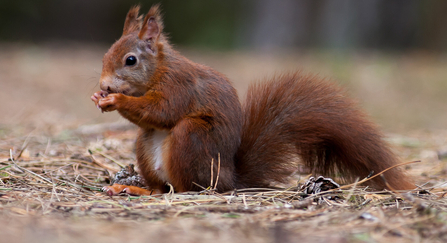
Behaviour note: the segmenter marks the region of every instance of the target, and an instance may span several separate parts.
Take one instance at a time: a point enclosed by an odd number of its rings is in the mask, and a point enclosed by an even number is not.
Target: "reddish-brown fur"
[[[210,187],[211,177],[210,165],[213,159],[213,182],[217,179],[218,163],[220,159],[220,169],[217,190],[222,191],[246,187],[265,187],[276,181],[282,181],[296,168],[298,158],[315,173],[330,174],[337,171],[347,179],[364,178],[373,171],[377,173],[395,164],[397,160],[386,144],[375,126],[371,124],[339,87],[330,82],[298,73],[286,74],[276,77],[265,83],[255,85],[249,89],[246,101],[242,108],[235,90],[226,77],[210,68],[190,61],[172,49],[162,31],[163,27],[158,6],[153,6],[142,22],[138,13],[139,7],[132,8],[126,18],[123,35],[104,56],[100,84],[101,90],[93,95],[92,99],[102,111],[116,110],[124,117],[140,127],[136,153],[141,174],[146,180],[149,188],[164,191],[167,181],[178,191],[201,190],[195,183],[203,187]],[[385,180],[378,178],[372,182],[377,188],[410,189],[415,187],[400,169],[393,169],[385,174]],[[135,64],[127,65],[126,59],[133,55],[137,60]]]

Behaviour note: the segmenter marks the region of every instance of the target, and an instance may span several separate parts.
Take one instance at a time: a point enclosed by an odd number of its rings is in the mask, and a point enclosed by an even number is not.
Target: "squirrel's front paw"
[[[108,96],[108,92],[106,91],[101,90],[101,91],[96,92],[91,96],[91,100],[95,103],[96,107],[101,110],[101,109],[98,104],[99,100]]]
[[[120,97],[122,97],[122,94],[112,93],[114,94],[108,94],[106,97],[99,99],[97,105],[101,110],[102,111],[108,112],[116,110],[118,107]]]

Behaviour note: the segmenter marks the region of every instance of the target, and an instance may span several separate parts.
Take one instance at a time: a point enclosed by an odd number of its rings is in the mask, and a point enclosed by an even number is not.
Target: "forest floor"
[[[101,114],[88,98],[98,88],[97,83],[101,69],[101,57],[107,48],[95,46],[72,45],[68,47],[54,44],[45,46],[15,45],[0,45],[0,170],[0,217],[2,222],[0,242],[121,242],[125,241],[190,242],[447,242],[447,129],[445,109],[447,88],[447,58],[418,52],[406,55],[367,53],[298,52],[294,54],[263,57],[250,53],[211,53],[184,51],[192,59],[209,65],[228,75],[242,95],[250,80],[272,75],[275,71],[301,69],[340,81],[383,129],[390,145],[403,161],[422,161],[401,167],[413,178],[419,189],[407,192],[387,191],[374,191],[361,185],[353,185],[343,189],[315,195],[305,195],[299,188],[310,175],[298,175],[276,189],[241,190],[220,194],[210,191],[156,195],[149,197],[136,197],[125,195],[109,197],[100,190],[123,165],[135,162],[134,145],[137,129],[114,114]]]

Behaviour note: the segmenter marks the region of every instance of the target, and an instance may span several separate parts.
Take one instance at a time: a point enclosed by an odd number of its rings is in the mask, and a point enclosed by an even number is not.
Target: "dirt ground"
[[[422,189],[418,192],[407,193],[387,192],[372,192],[360,186],[336,192],[336,200],[327,195],[305,199],[294,189],[285,189],[307,179],[306,175],[291,179],[290,185],[284,185],[284,190],[219,194],[204,193],[170,194],[154,197],[107,196],[99,190],[119,168],[119,164],[135,163],[133,143],[136,135],[135,128],[116,114],[99,112],[90,100],[90,95],[98,89],[102,55],[106,52],[108,46],[52,43],[46,45],[14,44],[0,44],[0,218],[2,223],[0,242],[121,242],[125,241],[188,242],[436,242],[447,242],[447,202],[445,198],[447,173],[447,112],[447,55],[416,52],[402,54],[367,51],[359,52],[339,52],[319,50],[279,51],[275,53],[235,52],[221,53],[209,51],[183,50],[184,54],[193,60],[210,66],[225,74],[232,80],[242,96],[249,82],[286,71],[301,70],[339,81],[383,129],[390,144],[403,161],[422,160],[404,167]]]

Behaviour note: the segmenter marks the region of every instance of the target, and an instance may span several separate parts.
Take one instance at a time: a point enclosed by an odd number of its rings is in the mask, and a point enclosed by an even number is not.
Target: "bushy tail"
[[[383,140],[382,136],[376,127],[366,119],[364,114],[358,110],[353,101],[347,97],[341,88],[331,82],[310,76],[304,76],[299,73],[294,73],[274,78],[267,82],[259,83],[250,87],[243,107],[244,113],[244,122],[240,148],[236,156],[237,181],[240,187],[264,187],[275,181],[284,181],[291,170],[297,169],[297,157],[316,174],[330,175],[338,172],[346,179],[351,181],[356,178],[362,179],[372,172],[377,173],[396,164],[398,160]],[[386,178],[376,177],[372,183],[377,189],[388,188],[387,184],[394,189],[413,189],[414,185],[400,169],[393,169],[384,174]]]

